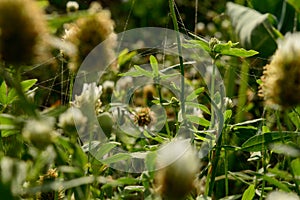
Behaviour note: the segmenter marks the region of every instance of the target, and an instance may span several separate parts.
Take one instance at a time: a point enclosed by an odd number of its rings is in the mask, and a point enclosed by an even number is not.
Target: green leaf
[[[153,77],[152,73],[146,70],[145,70],[137,65],[134,65],[135,70],[120,74],[120,76],[130,76],[134,77],[145,76],[150,78],[154,78]]]
[[[131,155],[127,153],[120,153],[113,155],[105,159],[99,161],[103,162],[103,163],[108,165],[114,163],[121,161],[127,160],[132,157],[131,156]]]
[[[295,8],[298,13],[300,13],[300,1],[298,0],[286,0],[287,2]]]
[[[7,94],[8,88],[5,81],[3,81],[0,87],[0,104],[5,105],[7,104]]]
[[[243,194],[242,199],[243,200],[252,200],[254,198],[255,194],[255,187],[254,185],[250,185],[245,191]]]
[[[293,137],[298,136],[299,136],[299,132],[291,132],[285,131],[281,132],[273,131],[275,132],[270,132],[258,135],[256,135],[247,140],[246,142],[242,144],[242,150],[250,152],[261,151],[266,148],[269,144],[277,142],[281,142],[282,140],[287,141],[291,140]]]
[[[189,106],[196,108],[198,108],[202,111],[208,114],[211,114],[210,111],[205,105],[197,103],[191,102],[186,102],[186,105]]]
[[[27,80],[23,81],[22,80],[21,85],[23,92],[27,92],[37,81],[37,79],[31,79]],[[18,95],[15,89],[13,88],[8,92],[7,99],[7,104],[10,104],[17,99]]]
[[[120,143],[114,142],[108,142],[110,143],[106,143],[102,145],[98,150],[97,148],[97,152],[95,156],[97,159],[101,159],[114,148],[119,145],[120,145]]]
[[[280,189],[286,192],[291,192],[291,191],[287,185],[281,182],[274,178],[270,177],[266,175],[263,175],[263,179],[271,184],[272,184],[276,186]]]
[[[19,128],[17,126],[17,118],[11,115],[7,114],[0,114],[0,130],[2,131],[1,134],[2,137],[7,137],[14,134],[18,133],[20,132],[15,129]]]
[[[300,158],[296,158],[298,159],[294,159],[291,163],[291,167],[293,172],[293,176],[294,175],[296,180],[298,183],[299,185],[300,183]]]
[[[211,52],[211,49],[209,47],[209,42],[205,40],[205,39],[198,36],[190,32],[189,34],[191,35],[195,38],[197,39],[195,40],[189,40],[188,42],[193,45],[189,47],[190,46],[186,46],[184,45],[189,45],[187,44],[182,45],[186,48],[195,48],[195,46],[199,48],[204,50],[205,51],[209,53]]]
[[[210,121],[207,120],[202,117],[200,117],[192,115],[186,115],[186,118],[193,123],[195,123],[202,126],[207,127],[211,126],[210,125]]]
[[[157,60],[152,54],[150,57],[150,62],[153,72],[154,77],[158,77],[159,73],[159,69]]]
[[[204,92],[206,90],[204,89],[206,88],[203,87],[199,88],[195,90],[190,94],[186,97],[186,101],[192,101],[196,99],[199,95],[200,94]]]
[[[145,159],[145,164],[148,172],[149,171],[155,171],[155,167],[156,163],[157,152],[150,152],[152,151],[148,152]]]
[[[119,66],[121,66],[130,61],[137,53],[136,51],[131,51],[130,53],[128,49],[125,49],[121,51],[118,57],[118,62]]]
[[[213,51],[222,55],[234,56],[239,57],[250,57],[255,55],[260,53],[254,50],[246,50],[242,48],[234,48],[235,45],[237,45],[237,43],[233,43],[230,41],[227,43],[223,43],[215,44]]]
[[[235,31],[238,37],[242,47],[248,49],[252,49],[260,52],[260,56],[264,57],[268,57],[274,53],[277,47],[276,39],[279,37],[283,37],[278,30],[275,29],[273,25],[276,20],[274,16],[270,14],[262,14],[252,9],[230,2],[226,4],[227,13],[229,16]]]

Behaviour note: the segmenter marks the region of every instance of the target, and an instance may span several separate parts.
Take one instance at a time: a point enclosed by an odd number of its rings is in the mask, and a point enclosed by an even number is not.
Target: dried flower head
[[[141,127],[146,127],[152,122],[153,114],[152,116],[150,108],[146,107],[140,108],[142,107],[138,107],[136,110],[136,114],[134,118],[134,120],[135,124],[136,124]]]
[[[272,60],[270,64],[265,66],[264,69],[263,76],[261,77],[262,83],[260,91],[260,96],[264,97],[265,102],[267,105],[274,106],[288,107],[295,106],[300,104],[300,95],[298,95],[300,92],[300,62],[299,58],[300,54],[300,33],[294,33],[296,34],[287,35],[285,39],[280,42],[278,49],[274,55]]]
[[[65,40],[73,43],[77,48],[77,55],[71,58],[71,62],[69,65],[70,70],[76,72],[88,54],[92,53],[91,51],[99,44],[106,40],[106,41],[95,53],[95,57],[93,65],[96,66],[106,67],[110,63],[114,57],[114,53],[113,49],[116,44],[116,35],[114,32],[114,22],[111,18],[111,13],[107,10],[101,10],[101,11],[79,19],[73,24],[72,24],[64,37]],[[98,60],[100,56],[101,60]]]
[[[195,151],[193,150],[189,140],[176,140],[164,146],[158,151],[157,164],[159,170],[156,174],[156,178],[158,189],[159,194],[166,199],[183,199],[195,186],[195,182],[199,168],[199,163]]]
[[[44,192],[38,193],[37,198],[37,199],[42,200],[52,200],[58,198],[56,199],[60,200],[64,199],[64,192],[62,188],[58,191],[54,191]],[[45,175],[41,176],[40,175],[39,183],[42,184],[48,183],[52,182],[56,180],[58,176],[57,169],[49,169]]]
[[[0,59],[8,63],[13,64],[29,64],[35,60],[42,55],[42,47],[46,47],[43,44],[43,38],[47,32],[43,14],[42,11],[34,0],[0,0]]]

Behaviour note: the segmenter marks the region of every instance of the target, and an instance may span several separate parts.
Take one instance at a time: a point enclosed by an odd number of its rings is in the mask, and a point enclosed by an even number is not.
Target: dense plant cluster
[[[300,3],[295,0],[237,0],[233,1],[219,0],[189,1],[185,0],[121,1],[70,1],[0,0],[0,199],[79,199],[138,199],[175,200],[236,199],[299,200],[300,192],[300,60],[300,36],[298,32],[300,21]],[[145,36],[146,40],[127,41],[125,30],[151,26],[162,27],[167,35],[161,36],[158,28],[144,29],[147,35],[134,34],[134,39]],[[147,44],[162,38],[173,41],[162,48],[150,48]],[[184,58],[183,52],[188,52],[190,60]],[[130,43],[127,48],[122,49],[123,43]],[[168,53],[171,48],[178,54]],[[150,35],[153,30],[158,35]]]

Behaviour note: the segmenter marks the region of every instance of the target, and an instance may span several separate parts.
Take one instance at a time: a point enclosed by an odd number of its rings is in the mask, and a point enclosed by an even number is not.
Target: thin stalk
[[[216,69],[215,62],[216,62],[215,58],[213,58],[212,62],[213,72],[212,70],[211,85],[211,93],[212,101],[214,100],[215,82],[215,77]],[[211,120],[210,129],[213,129],[215,125],[214,120],[215,119],[214,106],[211,106]]]
[[[215,182],[216,175],[217,173],[218,165],[221,153],[222,141],[222,136],[223,124],[224,120],[222,111],[221,111],[213,100],[214,99],[210,99],[209,95],[205,93],[204,93],[206,98],[209,98],[214,109],[219,119],[217,131],[216,136],[217,142],[215,148],[216,150],[213,152],[211,166],[211,175],[210,179],[208,192],[207,195],[210,196],[212,195],[213,190]],[[210,171],[209,172],[210,174]]]
[[[156,88],[158,92],[160,104],[163,108],[163,101],[161,91],[161,86],[160,84],[156,84]],[[169,139],[171,139],[171,134],[168,123],[168,120],[166,119],[165,127],[166,127],[167,134]]]
[[[241,70],[240,85],[238,95],[238,102],[236,118],[236,123],[243,121],[244,117],[244,113],[243,111],[247,101],[247,96],[248,80],[249,64],[244,59]]]
[[[226,94],[227,97],[232,98],[234,95],[235,89],[234,91],[235,87],[235,81],[233,80],[236,80],[236,74],[235,67],[229,66],[230,67],[226,70],[225,77]],[[234,57],[230,59],[233,61],[235,61],[238,59]]]
[[[172,22],[173,20],[174,29],[176,32],[178,52],[179,54],[180,69],[181,77],[181,90],[180,97],[182,116],[184,122],[186,118],[185,105],[185,90],[184,86],[185,86],[184,72],[184,68],[182,54],[182,48],[181,44],[179,28],[178,26],[177,19],[174,7],[174,0],[169,0],[169,5],[171,14]]]
[[[224,171],[225,177],[225,195],[228,196],[229,194],[229,186],[228,171],[228,164],[229,160],[228,157],[228,153],[226,149],[223,151],[225,152],[224,159],[224,167],[225,173]],[[224,141],[224,143],[227,144],[227,140],[228,142],[226,135],[227,137],[228,131],[226,131],[224,135],[223,133]]]

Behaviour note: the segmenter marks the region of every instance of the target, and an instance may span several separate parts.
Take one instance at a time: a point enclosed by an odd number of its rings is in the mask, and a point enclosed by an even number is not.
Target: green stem
[[[233,80],[236,80],[236,74],[235,67],[229,66],[230,67],[226,70],[225,77],[226,94],[227,97],[232,98],[234,96],[235,90],[235,81]],[[233,61],[235,61],[238,59],[234,57],[230,59]]]
[[[156,84],[156,88],[158,92],[160,104],[163,108],[163,101],[161,91],[161,86],[160,84]],[[166,119],[165,127],[166,127],[167,134],[169,139],[171,139],[171,134],[168,123],[168,119]]]
[[[240,84],[238,96],[238,102],[236,118],[236,123],[238,123],[244,120],[244,106],[246,105],[247,99],[248,78],[249,66],[249,64],[248,64],[245,59],[242,65],[241,71]]]
[[[174,7],[174,0],[169,0],[169,5],[171,14],[172,22],[173,20],[174,30],[178,33],[176,34],[177,40],[177,44],[179,56],[180,65],[181,81],[181,90],[180,97],[182,116],[184,122],[186,118],[185,107],[185,88],[184,69],[182,54],[182,48],[181,44],[179,28],[178,26],[177,19]]]
[[[212,100],[214,100],[214,96],[215,92],[214,93],[215,87],[215,77],[216,69],[215,62],[216,62],[215,58],[213,58],[212,62],[213,72],[212,70],[211,83],[211,94]],[[215,117],[214,108],[215,107],[211,106],[211,120],[210,129],[213,129],[215,125],[214,121]]]

